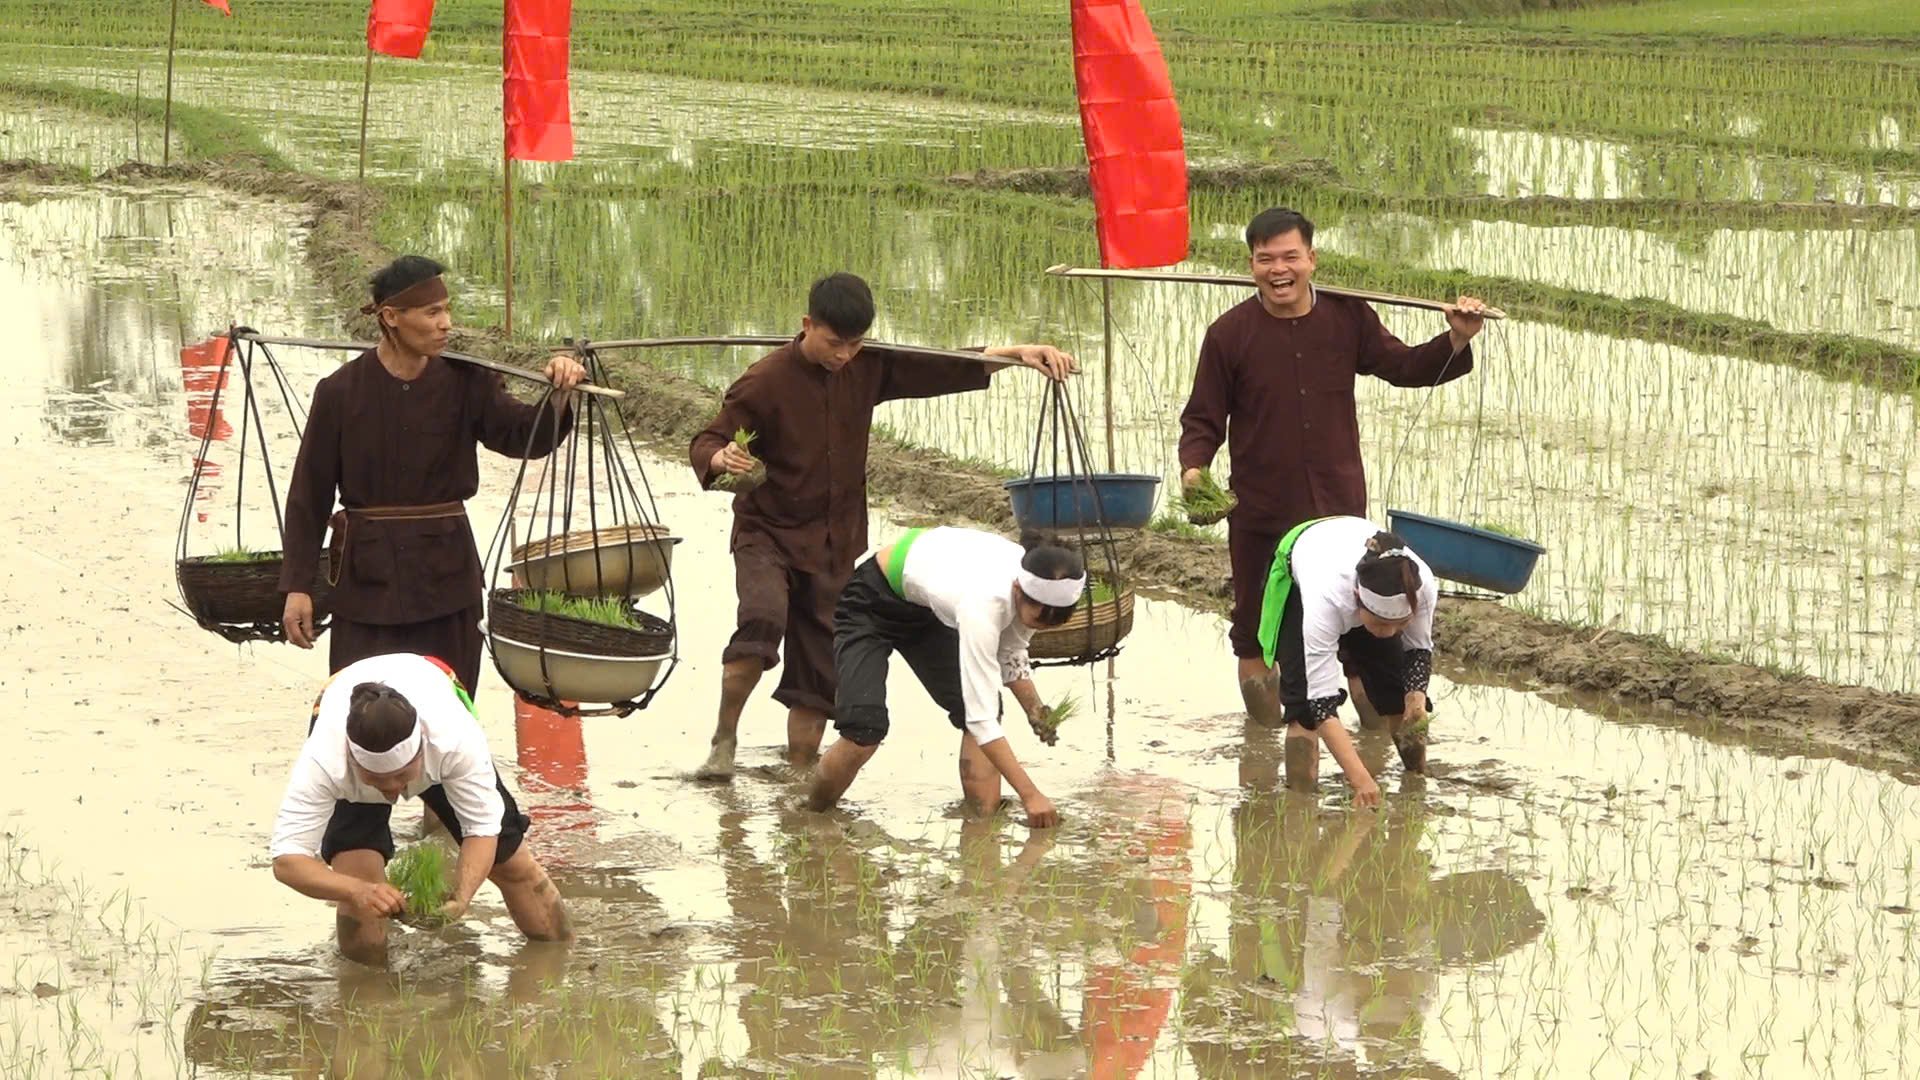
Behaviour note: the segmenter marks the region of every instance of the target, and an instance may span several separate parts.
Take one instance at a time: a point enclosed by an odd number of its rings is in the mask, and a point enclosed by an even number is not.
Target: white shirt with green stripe
[[[435,784],[442,784],[465,837],[498,836],[505,811],[486,737],[450,675],[424,656],[401,653],[370,657],[335,672],[320,697],[313,728],[292,771],[272,835],[269,856],[298,855],[317,857],[336,800],[384,805],[386,796],[361,782],[351,764],[345,727],[353,688],[367,681],[384,684],[408,700],[422,729],[423,769],[405,795],[416,796]]]
[[[942,527],[912,532],[895,542],[894,565],[881,567],[904,600],[930,609],[941,622],[957,631],[966,728],[982,746],[1005,736],[998,718],[1001,687],[1032,675],[1027,653],[1034,631],[1020,622],[1013,600],[1013,590],[1025,552],[1019,544],[997,535],[970,529]]]

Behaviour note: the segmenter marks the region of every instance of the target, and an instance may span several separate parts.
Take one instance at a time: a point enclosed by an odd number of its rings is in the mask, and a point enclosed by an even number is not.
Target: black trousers
[[[393,653],[413,653],[436,657],[450,666],[470,696],[475,692],[482,659],[483,641],[479,628],[482,607],[474,606],[439,618],[413,623],[388,625],[347,621],[336,616],[329,629],[329,667],[334,673],[361,659]]]
[[[937,705],[946,711],[954,728],[965,730],[965,706],[962,688],[957,631],[943,624],[931,610],[895,595],[876,560],[869,559],[858,567],[840,597],[834,616],[834,657],[838,683],[834,721],[839,735],[861,746],[876,746],[885,738],[890,726],[885,696],[890,657],[897,652],[904,659]]]

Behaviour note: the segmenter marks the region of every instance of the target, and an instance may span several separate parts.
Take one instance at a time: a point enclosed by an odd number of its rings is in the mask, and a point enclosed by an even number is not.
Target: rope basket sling
[[[488,552],[489,579],[512,582],[489,590],[484,631],[498,672],[523,700],[564,715],[627,715],[647,707],[677,666],[677,623],[670,554],[679,540],[663,525],[639,453],[624,418],[600,396],[578,395],[573,429],[547,459],[530,491],[525,480],[540,428],[531,431],[513,487]],[[605,371],[595,351],[583,343],[575,348],[593,383],[606,386]],[[657,593],[665,598],[665,616],[640,610],[639,600]],[[523,502],[527,543],[513,542]],[[540,398],[539,408],[551,410],[552,389]]]
[[[1035,631],[1029,646],[1028,657],[1037,666],[1087,665],[1116,656],[1133,626],[1134,593],[1120,572],[1114,539],[1069,388],[1062,382],[1048,382],[1031,456],[1028,482],[1051,480],[1054,495],[1029,522],[1048,540],[1078,551],[1088,571],[1089,584],[1073,615],[1061,625]],[[1043,478],[1038,473],[1044,448],[1050,455],[1051,475]],[[1091,520],[1086,520],[1078,508],[1091,506]],[[1062,481],[1071,499],[1060,499]]]
[[[208,404],[208,416],[194,461],[176,537],[176,580],[183,609],[199,626],[233,643],[286,640],[282,620],[286,598],[280,589],[284,544],[284,520],[278,484],[270,457],[257,379],[269,378],[278,392],[297,441],[304,433],[305,415],[282,368],[266,345],[252,339],[248,328],[234,327],[214,341],[224,343]],[[189,555],[194,509],[212,468],[209,457],[219,423],[222,392],[227,389],[237,358],[243,391],[241,420],[238,433],[232,552],[222,555]],[[266,489],[280,546],[274,550],[249,551],[244,531],[249,456],[258,458],[256,470]],[[329,620],[331,596],[324,563],[310,588],[314,609],[316,635],[325,630]]]

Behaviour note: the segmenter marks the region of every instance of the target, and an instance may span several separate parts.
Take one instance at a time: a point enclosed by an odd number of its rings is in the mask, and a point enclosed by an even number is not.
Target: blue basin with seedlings
[[[1039,530],[1092,530],[1103,524],[1109,529],[1141,529],[1151,521],[1160,476],[1146,474],[1097,473],[1086,476],[1036,477],[1005,481],[1015,519],[1021,528]]]
[[[1518,593],[1526,586],[1540,556],[1547,548],[1533,541],[1495,531],[1405,511],[1388,510],[1388,528],[1399,536],[1441,578],[1505,594]]]

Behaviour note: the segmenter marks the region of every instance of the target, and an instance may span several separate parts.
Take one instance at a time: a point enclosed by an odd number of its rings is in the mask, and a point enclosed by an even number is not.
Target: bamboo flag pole
[[[374,57],[374,49],[369,45],[367,51],[363,81],[363,91],[359,132],[359,159],[358,180],[364,186],[366,169],[368,123],[371,81]]]
[[[170,164],[170,154],[171,110],[175,48],[177,37],[177,25],[180,0],[172,0],[171,6],[167,58],[165,97],[163,109],[163,166]]]
[[[1106,453],[1108,472],[1117,471],[1114,437],[1113,386],[1113,346],[1111,300],[1111,280],[1103,279],[1101,283],[1102,291],[1103,337],[1103,387]]]
[[[1253,288],[1255,283],[1250,275],[1180,273],[1163,271],[1127,270],[1076,267],[1060,264],[1046,268],[1046,274],[1064,277],[1198,283]],[[1312,287],[1322,293],[1396,306],[1444,312],[1451,312],[1454,305],[1446,302],[1325,285],[1315,282]],[[1481,314],[1486,318],[1494,321],[1506,318],[1505,312],[1489,306]]]
[[[509,145],[503,140],[504,283],[505,305],[503,331],[510,336],[512,331],[514,284],[513,257],[514,249],[513,220],[513,188],[514,162]]]

